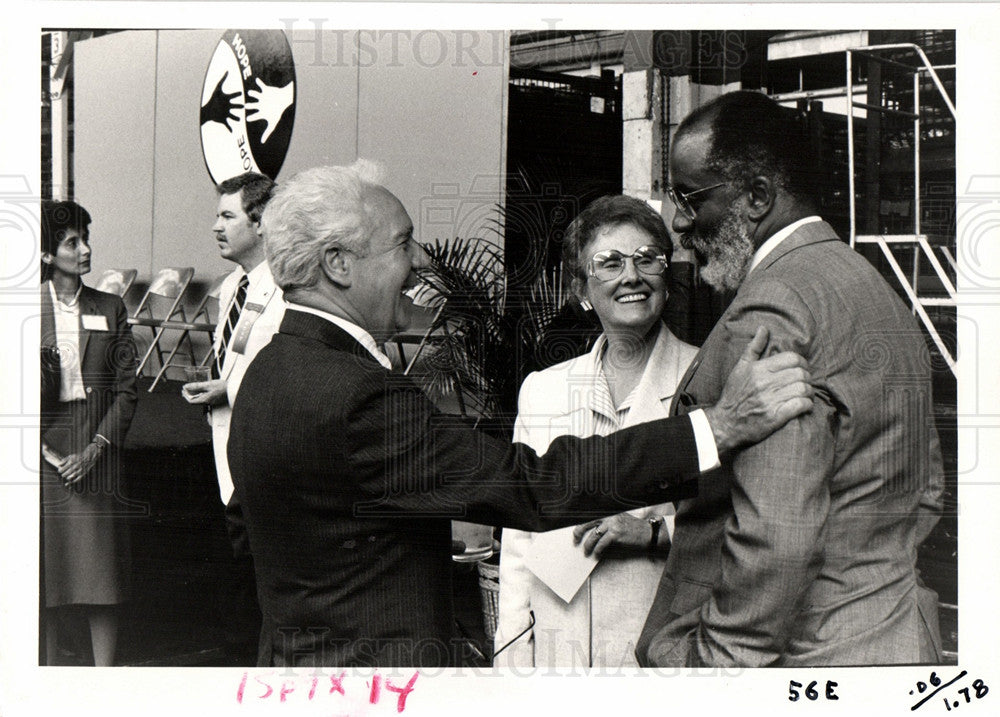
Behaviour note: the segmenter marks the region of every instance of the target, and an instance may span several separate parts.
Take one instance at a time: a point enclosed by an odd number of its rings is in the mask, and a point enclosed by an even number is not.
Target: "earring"
[[[41,258],[42,262],[48,264],[52,262],[52,255],[49,253],[44,253]]]
[[[593,307],[589,300],[584,299],[580,301],[580,305],[583,310],[588,312],[593,310]]]

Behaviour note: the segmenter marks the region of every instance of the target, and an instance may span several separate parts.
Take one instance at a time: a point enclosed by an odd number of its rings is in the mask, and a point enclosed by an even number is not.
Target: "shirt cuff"
[[[111,441],[104,436],[98,433],[99,434],[95,434],[94,440],[92,441],[100,444],[102,448],[107,448],[112,445]],[[699,457],[700,455],[700,448],[699,450]]]
[[[690,418],[696,442],[699,464],[699,470],[703,472],[717,468],[721,465],[714,436],[709,422],[703,410],[697,409],[688,414]]]

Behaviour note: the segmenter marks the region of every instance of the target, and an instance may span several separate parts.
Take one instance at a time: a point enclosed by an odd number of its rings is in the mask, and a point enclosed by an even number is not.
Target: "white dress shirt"
[[[386,369],[391,370],[392,366],[390,359],[380,348],[372,336],[361,327],[343,318],[324,311],[292,302],[287,302],[288,308],[294,310],[312,314],[330,321],[348,333],[354,338]]]
[[[814,222],[822,221],[821,217],[816,215],[812,215],[803,218],[783,228],[774,234],[763,243],[753,255],[748,273],[761,263],[766,256],[772,251],[786,238],[802,226]]]
[[[48,285],[52,302],[60,364],[60,402],[67,402],[87,399],[82,376],[80,349],[80,321],[79,298],[82,287],[82,283],[70,303],[63,303],[58,297],[53,284],[49,280]]]

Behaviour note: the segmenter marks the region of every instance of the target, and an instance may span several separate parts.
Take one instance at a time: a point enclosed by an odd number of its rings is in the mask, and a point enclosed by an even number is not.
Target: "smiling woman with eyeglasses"
[[[669,289],[668,270],[673,245],[661,217],[643,201],[619,195],[600,197],[577,216],[568,229],[563,248],[564,267],[583,306],[595,313],[604,330],[590,353],[530,375],[522,385],[514,439],[542,453],[558,435],[607,435],[627,426],[667,416],[671,398],[696,349],[675,337],[661,321]],[[594,520],[556,533],[564,548],[547,554],[536,534],[504,529],[501,549],[499,614],[495,645],[498,650],[511,643],[497,658],[503,664],[538,667],[579,665],[583,655],[591,666],[636,666],[633,649],[659,582],[670,544],[668,516],[674,508],[668,503]],[[598,557],[597,565],[578,590],[563,601],[546,581],[546,564],[564,562],[567,551],[575,558]]]

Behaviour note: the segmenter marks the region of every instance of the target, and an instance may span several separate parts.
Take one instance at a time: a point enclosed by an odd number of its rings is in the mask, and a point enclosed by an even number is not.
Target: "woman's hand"
[[[67,487],[75,484],[85,477],[93,468],[102,452],[95,443],[90,443],[83,451],[66,456],[58,467],[59,473]]]
[[[617,515],[587,522],[574,528],[574,545],[578,544],[582,541],[585,555],[599,557],[605,549],[613,545],[641,548],[645,548],[649,545],[651,532],[650,525],[647,520],[635,517],[627,513],[622,513]]]

